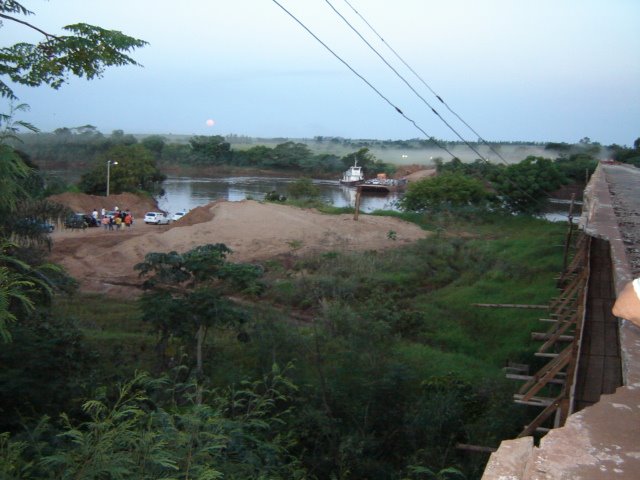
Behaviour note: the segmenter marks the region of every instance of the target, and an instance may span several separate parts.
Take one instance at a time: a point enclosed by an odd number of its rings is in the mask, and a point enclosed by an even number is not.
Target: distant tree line
[[[364,147],[343,157],[327,153],[315,154],[306,144],[286,140],[274,147],[258,145],[245,149],[233,149],[225,137],[217,135],[209,136],[192,136],[187,143],[169,143],[163,136],[155,135],[148,136],[139,141],[135,136],[116,129],[111,135],[104,135],[93,126],[87,125],[75,128],[60,128],[51,133],[26,134],[21,136],[18,147],[30,155],[34,162],[44,167],[51,165],[60,168],[90,168],[102,161],[116,149],[137,145],[147,150],[160,167],[177,165],[199,167],[232,166],[279,170],[307,174],[321,174],[341,172],[357,159],[360,166],[372,170],[370,174],[382,172],[393,173],[395,167],[377,159]]]
[[[329,144],[338,143],[358,149],[342,156],[331,153],[315,153],[307,143],[284,140],[273,147],[259,144],[248,148],[232,148],[229,138],[218,135],[190,137],[187,142],[170,142],[162,135],[150,135],[139,140],[133,135],[117,130],[106,136],[90,125],[73,128],[59,128],[52,133],[21,135],[19,148],[28,153],[34,163],[42,167],[71,168],[87,171],[82,177],[79,186],[83,192],[95,194],[106,191],[106,164],[110,160],[119,164],[111,171],[112,192],[117,193],[124,191],[154,191],[164,178],[161,169],[179,166],[197,168],[234,167],[277,171],[300,176],[336,176],[357,161],[368,177],[380,173],[395,174],[395,166],[377,159],[370,151],[369,147],[418,148],[433,147],[433,141],[416,139],[392,141],[348,140],[337,137],[314,137],[315,144]],[[547,151],[560,152],[560,156],[552,161],[563,181],[531,181],[531,177],[517,175],[523,184],[509,188],[516,181],[508,176],[518,169],[540,169],[546,163],[541,160],[525,161],[529,166],[508,166],[480,161],[464,164],[457,159],[447,164],[439,161],[438,170],[475,176],[492,185],[493,191],[512,190],[511,194],[532,190],[523,196],[538,195],[537,190],[547,191],[553,184],[555,189],[563,182],[584,183],[594,169],[603,147],[586,136],[576,144],[549,143],[544,146]],[[613,145],[606,147],[613,160],[640,165],[640,139],[636,139],[632,148]],[[531,211],[532,205],[520,205],[515,210]],[[556,175],[552,167],[549,172]]]

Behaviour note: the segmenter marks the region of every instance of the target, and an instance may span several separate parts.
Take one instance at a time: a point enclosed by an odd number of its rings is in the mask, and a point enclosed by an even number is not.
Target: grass
[[[69,297],[60,296],[55,299],[53,310],[54,314],[67,316],[76,320],[84,336],[88,347],[98,353],[101,359],[98,366],[101,370],[104,378],[115,378],[133,374],[138,369],[152,371],[155,361],[153,350],[155,343],[155,335],[150,331],[149,327],[140,320],[140,313],[137,301],[130,299],[109,297],[96,294],[77,294]]]
[[[530,332],[537,327],[542,311],[515,309],[484,309],[472,305],[478,303],[546,304],[556,293],[554,278],[561,268],[564,226],[528,217],[485,216],[473,222],[454,218],[440,224],[446,233],[423,240],[412,246],[384,252],[337,253],[305,258],[293,268],[302,275],[280,270],[269,281],[273,288],[266,293],[271,298],[292,308],[315,309],[323,302],[351,308],[362,322],[382,321],[389,323],[392,334],[399,338],[399,349],[429,349],[431,355],[438,351],[446,358],[472,358],[486,369],[495,373],[509,360],[520,360],[527,357],[534,348],[530,339]],[[394,214],[421,222],[426,228],[434,228],[423,216]]]
[[[497,375],[507,360],[525,361],[534,349],[529,333],[538,326],[541,311],[478,308],[473,303],[510,303],[543,304],[556,294],[553,278],[560,270],[564,226],[526,217],[483,216],[475,219],[452,217],[437,219],[423,215],[393,212],[393,216],[411,220],[428,229],[439,228],[440,234],[408,246],[383,252],[333,252],[307,257],[292,264],[280,265],[274,260],[269,263],[266,294],[257,302],[262,311],[254,312],[250,345],[240,344],[232,332],[211,332],[209,350],[218,366],[226,365],[214,375],[220,382],[257,369],[263,360],[244,358],[248,354],[264,356],[280,352],[281,359],[309,362],[306,341],[289,338],[288,352],[282,351],[283,331],[277,338],[267,331],[286,327],[288,337],[309,336],[309,331],[283,312],[301,310],[306,317],[315,316],[321,326],[332,329],[334,341],[342,336],[361,343],[360,335],[376,349],[380,338],[388,336],[379,348],[392,348],[394,355],[412,365],[425,361],[419,370],[426,373],[453,370],[476,377]],[[98,295],[78,295],[70,298],[58,298],[55,305],[56,312],[76,318],[89,343],[105,360],[129,367],[151,369],[154,363],[153,347],[157,338],[141,320],[138,304],[134,300],[109,298]],[[269,310],[272,303],[278,306],[277,310]]]

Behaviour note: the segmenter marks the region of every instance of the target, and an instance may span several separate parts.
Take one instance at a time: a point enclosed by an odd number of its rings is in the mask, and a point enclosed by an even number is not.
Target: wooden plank
[[[537,341],[545,340],[549,340],[553,339],[557,341],[571,342],[575,338],[571,335],[560,335],[538,332],[532,332],[531,335],[532,340],[539,340]]]
[[[518,436],[517,438],[521,438],[525,436],[529,436],[533,434],[550,416],[555,413],[560,404],[560,400],[561,399],[557,398],[552,400],[540,414],[529,424],[528,424]]]
[[[525,304],[503,304],[491,303],[487,304],[473,303],[472,306],[487,308],[510,308],[533,309],[547,309],[550,307],[547,305]]]
[[[557,299],[550,301],[550,309],[557,312],[565,310],[572,301],[575,300],[579,293],[579,290],[583,289],[586,282],[588,269],[584,269],[563,291],[564,298]]]
[[[560,354],[557,353],[543,352],[536,352],[535,351],[534,356],[541,357],[555,358],[556,357]]]
[[[570,344],[560,355],[552,360],[544,367],[528,382],[520,389],[519,393],[523,395],[523,400],[528,400],[531,398],[546,385],[551,378],[554,378],[557,373],[568,364],[571,358],[572,351],[572,347]]]
[[[354,212],[354,220],[357,221],[359,216],[360,207],[362,190],[361,186],[358,186],[356,190],[356,194]]]
[[[514,402],[520,404],[532,406],[545,407],[551,405],[555,400],[554,398],[542,397],[532,397],[528,400],[522,400],[523,395],[514,394]]]
[[[509,374],[504,375],[507,379],[520,380],[529,380],[533,379],[533,376],[527,375]],[[556,378],[553,378],[548,381],[548,383],[551,383],[563,385],[565,384],[565,380]]]
[[[482,453],[492,453],[496,451],[498,449],[491,447],[473,445],[460,443],[456,443],[456,449]]]
[[[530,369],[530,367],[528,364],[524,364],[514,363],[509,362],[506,367],[504,367],[505,370],[519,372],[528,374]]]

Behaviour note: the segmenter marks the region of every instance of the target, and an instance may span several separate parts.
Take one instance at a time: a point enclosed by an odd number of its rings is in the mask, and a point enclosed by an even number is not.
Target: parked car
[[[144,218],[144,222],[148,224],[154,224],[158,225],[163,224],[169,224],[170,220],[164,213],[158,212],[147,212]]]
[[[100,226],[99,221],[95,219],[92,215],[83,213],[74,213],[67,217],[64,223],[65,228],[79,228],[96,227]]]
[[[94,217],[90,214],[78,213],[75,215],[78,215],[82,216],[85,221],[87,222],[87,226],[90,227],[97,227],[101,226],[99,220]]]
[[[42,233],[51,233],[55,230],[55,226],[45,221],[33,218],[25,218],[20,220],[16,223],[16,227],[18,231],[23,232]]]
[[[64,227],[71,229],[86,229],[89,225],[85,215],[76,213],[77,214],[72,214],[67,217],[64,222]]]
[[[180,211],[178,212],[177,212],[173,215],[171,220],[173,221],[177,221],[181,219],[187,212],[185,211]]]

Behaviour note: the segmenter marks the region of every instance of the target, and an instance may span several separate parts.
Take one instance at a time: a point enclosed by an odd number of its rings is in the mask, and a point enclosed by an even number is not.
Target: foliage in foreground
[[[271,371],[259,381],[243,383],[240,387],[205,392],[203,403],[194,403],[194,385],[164,378],[156,379],[140,373],[132,380],[123,383],[113,392],[103,388],[93,399],[86,401],[82,407],[84,419],[79,421],[62,413],[59,421],[44,416],[36,427],[19,436],[10,437],[8,433],[0,435],[0,473],[2,478],[39,479],[117,479],[134,478],[143,480],[164,478],[235,479],[260,478],[287,479],[306,478],[304,470],[297,459],[289,453],[295,441],[283,428],[292,413],[289,395],[297,389],[275,363]]]
[[[77,474],[79,462],[92,468],[146,475],[161,471],[167,478],[183,478],[171,468],[185,466],[186,438],[193,438],[193,454],[229,478],[297,478],[368,478],[372,479],[429,478],[429,472],[454,475],[451,466],[477,479],[487,458],[466,456],[454,448],[457,442],[496,446],[500,439],[513,437],[527,420],[524,410],[510,402],[514,384],[500,377],[505,359],[520,361],[531,351],[529,335],[536,314],[474,310],[473,302],[540,303],[553,294],[552,276],[557,272],[563,228],[532,218],[488,215],[482,221],[456,217],[427,218],[436,234],[414,245],[380,252],[337,251],[303,258],[285,257],[266,263],[259,301],[242,287],[250,283],[224,284],[238,273],[256,280],[255,271],[236,270],[225,260],[222,245],[196,250],[189,254],[155,254],[145,276],[176,297],[155,306],[154,326],[171,319],[170,349],[182,366],[173,381],[144,392],[143,400],[127,403],[127,414],[117,419],[87,408],[86,397],[113,411],[117,396],[82,389],[83,378],[86,386],[119,381],[144,360],[146,368],[154,368],[153,338],[142,333],[146,326],[139,319],[146,310],[131,301],[117,314],[101,305],[101,299],[84,297],[74,300],[82,309],[64,311],[68,315],[80,315],[88,337],[61,338],[65,324],[38,343],[38,330],[19,336],[21,351],[15,359],[29,357],[29,348],[43,351],[21,370],[14,363],[6,374],[31,378],[39,369],[44,380],[27,384],[34,398],[48,386],[47,375],[75,381],[67,387],[69,405],[59,398],[52,405],[15,405],[31,436],[23,435],[14,423],[5,439],[6,464],[27,470],[23,478],[38,478],[46,457],[53,476],[65,468]],[[199,308],[194,314],[207,316],[212,334],[202,345],[202,377],[193,370],[197,325],[168,305],[182,302],[203,280],[234,294],[234,302],[242,298],[244,338],[228,327],[220,309]],[[233,392],[246,391],[246,379],[270,377],[273,363],[297,365],[285,375],[293,385],[273,409],[254,421],[265,428],[249,431],[231,410]],[[92,374],[80,370],[65,378],[63,357],[96,367]],[[76,347],[98,345],[103,358],[93,362]],[[219,450],[199,453],[208,434]],[[52,416],[39,431],[34,425],[37,413]],[[42,366],[52,352],[60,352],[60,363]],[[67,423],[56,420],[60,411],[67,411]],[[241,470],[236,461],[249,464],[254,471]],[[243,448],[242,454],[230,453],[237,444]],[[146,345],[147,353],[141,361],[140,348]],[[243,442],[249,432],[255,443]],[[224,296],[225,308],[233,304]],[[258,392],[266,391],[261,381]]]

